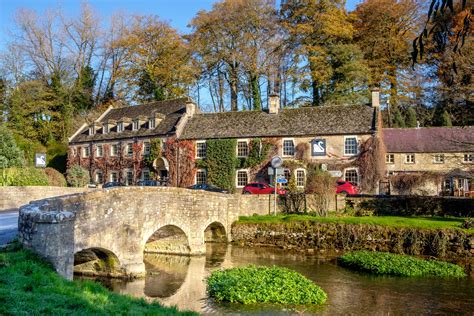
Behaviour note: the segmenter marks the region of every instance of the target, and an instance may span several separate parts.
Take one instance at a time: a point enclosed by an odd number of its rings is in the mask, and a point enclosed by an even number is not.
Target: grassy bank
[[[338,262],[343,266],[356,270],[382,275],[408,276],[411,277],[432,277],[449,278],[447,277],[460,278],[467,276],[461,267],[450,263],[440,261],[419,259],[411,256],[387,253],[382,252],[356,251],[351,252],[339,257]]]
[[[246,266],[248,267],[235,268],[213,272],[208,280],[208,287],[209,295],[219,301],[236,302],[244,304],[269,303],[275,303],[292,305],[323,304],[327,298],[327,294],[318,286],[296,271],[281,267],[266,267]]]
[[[270,215],[262,216],[258,216],[240,217],[238,223],[251,223],[255,224],[262,223],[290,223],[300,221],[327,223],[363,224],[394,227],[413,228],[436,229],[460,229],[463,222],[463,218],[429,217],[408,217],[386,216],[347,217],[323,217],[307,215],[280,215],[274,216]],[[466,232],[474,233],[474,229],[463,229]]]
[[[143,299],[138,299],[113,293],[96,283],[88,281],[68,281],[54,272],[51,266],[39,259],[31,252],[22,248],[18,243],[13,243],[0,251],[0,315],[30,314],[35,315],[53,314],[58,315],[66,314],[71,315],[122,315],[127,314],[140,315],[144,314],[151,315],[196,315],[190,312],[180,312],[175,308],[164,307],[157,303],[148,303]]]

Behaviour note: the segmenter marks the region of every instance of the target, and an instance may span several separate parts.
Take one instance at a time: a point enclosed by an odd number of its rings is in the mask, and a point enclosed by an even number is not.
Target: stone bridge
[[[19,240],[24,246],[33,250],[52,264],[58,273],[69,279],[73,277],[75,255],[88,250],[93,250],[98,257],[110,255],[115,259],[120,270],[127,275],[132,276],[142,275],[145,271],[143,260],[144,251],[196,255],[205,254],[205,240],[216,239],[224,239],[231,240],[231,225],[240,215],[268,214],[273,207],[270,195],[239,195],[215,193],[177,188],[143,187],[120,187],[35,201],[20,208],[19,227]]]

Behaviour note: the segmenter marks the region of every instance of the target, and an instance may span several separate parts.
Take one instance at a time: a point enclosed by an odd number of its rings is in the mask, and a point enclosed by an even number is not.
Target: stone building
[[[460,195],[470,195],[474,190],[474,126],[467,127],[438,127],[416,128],[383,128],[383,137],[387,152],[386,157],[386,165],[389,175],[398,175],[405,174],[418,175],[421,180],[416,190],[408,193],[419,193],[433,195],[443,194]]]
[[[151,149],[154,141],[162,147],[169,137],[178,137],[189,118],[197,110],[195,105],[190,98],[178,98],[180,99],[169,100],[134,106],[117,108],[110,107],[98,118],[90,124],[85,124],[80,128],[69,139],[68,168],[74,165],[79,165],[90,171],[91,182],[99,184],[107,182],[120,182],[130,185],[140,180],[148,180],[153,174],[157,178],[166,179],[168,175],[168,164],[165,158],[157,157],[152,162],[148,159],[151,153]]]

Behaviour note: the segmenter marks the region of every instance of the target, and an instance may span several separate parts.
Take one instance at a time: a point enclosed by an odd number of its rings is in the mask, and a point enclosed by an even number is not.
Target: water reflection
[[[454,280],[419,279],[387,277],[379,277],[351,272],[336,265],[335,260],[330,260],[320,257],[289,253],[283,250],[271,248],[248,248],[215,244],[207,244],[207,256],[193,257],[154,254],[145,256],[147,275],[145,279],[128,282],[107,280],[104,284],[114,291],[157,300],[168,306],[176,305],[181,309],[192,310],[204,313],[233,313],[286,314],[319,314],[323,315],[346,314],[360,315],[377,314],[448,314],[457,313],[468,314],[474,310],[474,283],[472,279]],[[205,279],[216,269],[247,265],[247,264],[284,266],[298,271],[318,284],[328,293],[329,300],[325,305],[312,310],[301,308],[289,310],[276,306],[244,306],[237,304],[217,304],[207,297]]]

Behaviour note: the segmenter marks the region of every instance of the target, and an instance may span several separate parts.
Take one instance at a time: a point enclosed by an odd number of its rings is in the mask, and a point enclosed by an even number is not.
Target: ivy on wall
[[[162,156],[162,142],[160,138],[155,138],[150,140],[150,151],[149,155],[145,157],[145,163],[147,167],[151,170],[153,170],[153,164],[156,159]]]
[[[166,141],[166,146],[165,157],[169,163],[169,177],[171,186],[186,187],[190,186],[194,183],[195,167],[195,147],[193,141],[179,141],[171,138]]]
[[[235,177],[237,164],[236,151],[236,147],[237,141],[234,139],[216,139],[206,141],[206,155],[205,166],[207,170],[207,179],[208,183],[223,189],[229,190],[231,192],[235,192]]]

